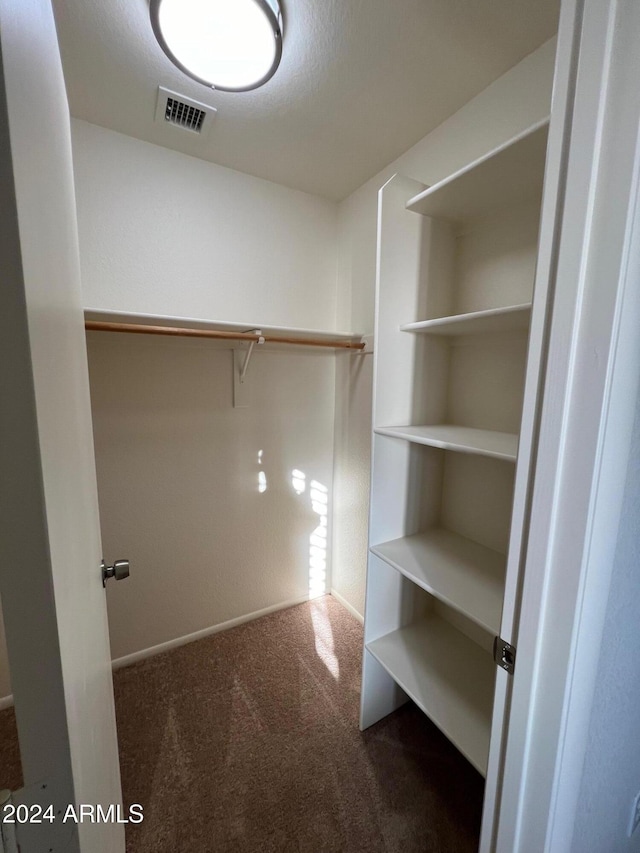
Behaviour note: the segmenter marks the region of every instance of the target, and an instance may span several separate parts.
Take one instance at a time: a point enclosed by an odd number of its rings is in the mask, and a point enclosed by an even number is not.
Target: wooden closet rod
[[[278,343],[331,348],[361,350],[365,348],[365,343],[339,340],[331,340],[312,338],[304,338],[267,334],[260,335],[250,332],[249,333],[203,329],[173,327],[85,320],[85,330],[158,335],[181,336],[257,342],[261,339],[266,343]]]

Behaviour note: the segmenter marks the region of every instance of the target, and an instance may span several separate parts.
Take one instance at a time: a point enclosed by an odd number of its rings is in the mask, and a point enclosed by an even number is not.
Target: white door
[[[80,282],[68,108],[50,0],[0,0],[0,542],[0,584],[25,785],[16,800],[54,806],[55,820],[17,826],[22,852],[55,850],[118,853],[124,850],[124,832],[121,823],[80,824],[62,820],[67,804],[119,804],[121,796],[105,600],[100,571],[101,549]]]
[[[571,135],[571,102],[577,55],[574,45],[579,33],[580,23],[573,0],[564,0],[559,31],[541,213],[522,417],[519,440],[504,598],[499,638],[513,648],[519,672],[521,668],[518,637],[525,566],[523,554],[526,548],[531,507],[531,493],[537,460],[541,400],[546,381],[548,341],[553,312],[554,292],[554,267],[557,249],[557,223],[562,211],[566,178],[566,153]],[[503,790],[504,758],[508,734],[514,673],[498,666],[492,718],[489,762],[486,781],[480,851],[484,853],[495,850]]]
[[[482,853],[563,853],[573,849],[573,832],[597,669],[631,437],[640,364],[640,276],[638,272],[640,233],[640,91],[637,80],[640,8],[636,0],[563,0],[560,25],[530,346],[543,367],[542,382],[528,376],[521,438],[526,456],[519,455],[502,638],[517,645],[514,679],[499,670],[481,849]],[[631,806],[631,793],[615,839],[606,840],[607,850],[626,848],[626,823]]]

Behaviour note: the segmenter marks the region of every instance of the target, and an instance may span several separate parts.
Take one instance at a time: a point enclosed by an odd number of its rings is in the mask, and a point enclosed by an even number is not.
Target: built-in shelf
[[[432,720],[482,774],[486,776],[494,688],[495,666],[490,656],[466,636],[435,615],[429,615],[419,622],[400,629],[367,644],[366,648],[408,695]]]
[[[425,215],[442,219],[462,227],[482,216],[490,215],[500,209],[541,199],[547,145],[548,119],[535,125],[528,130],[447,178],[416,195],[407,202],[407,209]]]
[[[371,552],[399,571],[407,578],[439,599],[465,615],[491,633],[499,634],[504,588],[505,566],[506,558],[501,554],[455,533],[441,529],[433,529],[425,532],[372,546]]]
[[[511,612],[517,578],[509,573],[516,563],[479,542],[497,543],[507,549],[514,484],[512,465],[518,458],[519,428],[527,363],[527,333],[531,323],[531,298],[549,122],[543,120],[432,187],[396,174],[379,193],[376,318],[379,333],[374,376],[376,405],[372,489],[361,712],[361,727],[365,729],[396,709],[407,694],[482,774],[486,774],[491,731],[500,732],[507,711],[502,691],[494,710],[493,700],[498,670],[490,650],[493,638],[501,634],[501,623]],[[433,526],[438,509],[465,537]],[[465,453],[499,461],[485,463]],[[466,309],[466,314],[436,316]],[[426,529],[416,532],[421,518]],[[503,747],[498,737],[495,754]]]
[[[103,331],[135,332],[152,334],[154,329],[163,329],[154,334],[205,336],[209,333],[220,333],[220,340],[224,341],[225,335],[228,340],[246,340],[251,343],[251,334],[259,329],[266,341],[278,344],[296,343],[329,348],[334,347],[364,347],[361,343],[362,335],[352,333],[310,329],[295,327],[266,325],[261,323],[220,321],[164,315],[157,315],[129,312],[118,312],[106,310],[84,309],[85,323],[90,330],[94,324],[99,324]]]
[[[412,442],[444,449],[480,455],[515,462],[517,457],[518,436],[514,434],[452,425],[435,425],[431,426],[401,426],[375,427],[374,432],[378,434],[406,440]]]
[[[406,324],[399,327],[403,331],[445,336],[451,336],[480,334],[528,329],[530,321],[531,303],[515,305],[450,316]]]

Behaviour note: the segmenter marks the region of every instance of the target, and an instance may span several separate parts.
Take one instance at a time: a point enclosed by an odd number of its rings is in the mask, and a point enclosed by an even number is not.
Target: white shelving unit
[[[495,332],[512,331],[529,328],[531,303],[503,307],[405,324],[400,327],[402,331],[448,336],[484,334]]]
[[[372,546],[371,551],[414,583],[448,605],[459,611],[488,631],[498,633],[499,629],[504,587],[505,557],[500,553],[447,530],[435,528],[431,530]]]
[[[497,667],[492,654],[494,639],[500,636],[509,567],[510,523],[522,407],[548,125],[543,121],[429,189],[400,175],[391,179],[380,192],[370,550],[366,603],[361,725],[364,729],[412,698],[480,772],[486,775],[491,733],[503,709],[493,707]]]
[[[245,382],[254,349],[266,346],[276,350],[287,350],[292,346],[312,348],[316,351],[328,353],[337,350],[348,350],[359,355],[372,352],[361,336],[348,333],[290,327],[277,327],[256,323],[239,323],[191,318],[85,309],[85,328],[89,334],[133,334],[145,336],[155,335],[177,338],[183,337],[206,342],[209,347],[231,349],[233,353],[232,375],[234,408],[244,408],[248,406],[250,397]]]
[[[517,455],[517,435],[487,430],[450,425],[377,427],[373,430],[378,434],[402,439],[420,444],[456,451],[481,455],[515,462]]]
[[[234,322],[205,319],[130,312],[121,312],[98,309],[85,308],[84,315],[86,323],[102,323],[117,324],[128,327],[160,327],[179,331],[180,329],[209,331],[229,333],[247,333],[259,328],[265,336],[288,336],[296,338],[303,342],[317,340],[327,344],[332,342],[345,343],[359,342],[362,338],[360,334],[345,332],[337,332],[294,327],[275,326],[252,322]],[[232,347],[233,343],[221,341],[219,346]]]
[[[548,121],[543,121],[482,158],[470,164],[443,181],[422,191],[407,201],[407,209],[426,216],[434,217],[462,226],[496,211],[518,205],[531,200],[541,201],[546,152]]]
[[[478,646],[438,616],[427,617],[408,627],[397,630],[369,644],[368,650],[422,710],[432,719],[481,773],[486,774],[492,703],[492,661]]]

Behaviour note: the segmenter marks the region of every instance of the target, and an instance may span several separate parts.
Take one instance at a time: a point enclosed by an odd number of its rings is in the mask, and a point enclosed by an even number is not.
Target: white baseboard
[[[334,589],[331,589],[330,593],[332,597],[354,616],[361,624],[364,624],[364,617],[342,596]]]
[[[189,634],[112,660],[112,668],[116,670],[186,644],[229,629],[277,611],[289,608],[310,600],[308,595],[297,599],[283,602],[262,609]],[[336,599],[362,623],[363,619],[351,605],[335,592],[330,592]],[[0,710],[13,706],[13,696],[0,697]]]
[[[112,665],[114,670],[130,665],[186,644],[229,629],[277,611],[301,604],[309,600],[309,595],[297,599],[283,602],[268,607],[189,634],[113,660]]]

